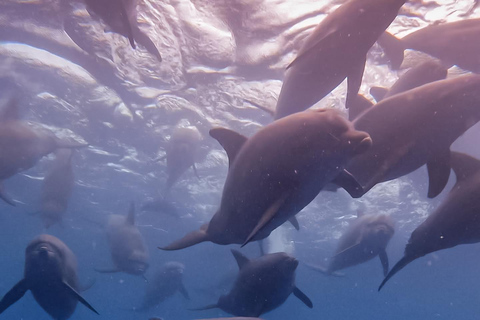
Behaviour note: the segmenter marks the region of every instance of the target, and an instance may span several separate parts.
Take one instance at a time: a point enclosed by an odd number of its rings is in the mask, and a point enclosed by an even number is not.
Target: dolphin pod
[[[65,141],[56,137],[54,133],[46,129],[42,129],[34,130],[25,123],[19,120],[18,111],[18,106],[15,96],[9,96],[0,113],[0,198],[11,205],[15,205],[14,201],[4,192],[1,182],[20,172],[24,171],[32,167],[37,163],[39,159],[51,153],[60,148],[80,148],[88,146],[82,143]]]
[[[454,247],[463,244],[470,244],[480,242],[480,160],[474,158],[468,155],[456,152],[452,152],[450,158],[450,164],[456,175],[457,181],[453,188],[445,199],[435,211],[430,214],[428,218],[413,231],[405,248],[404,256],[391,270],[380,285],[379,290],[385,285],[388,280],[412,261],[433,252]]]
[[[72,315],[79,301],[92,311],[98,314],[98,312],[78,293],[79,283],[77,275],[77,261],[75,256],[71,250],[60,240],[54,236],[43,234],[31,241],[27,247],[25,253],[25,261],[24,278],[19,282],[4,296],[0,302],[0,314],[17,301],[29,290],[31,291],[38,304],[55,320],[66,320]]]
[[[108,25],[111,30],[128,38],[132,48],[136,48],[135,42],[136,42],[143,46],[148,52],[156,57],[159,62],[161,62],[162,58],[156,46],[146,34],[139,28],[137,20],[137,8],[138,0],[84,0],[87,6],[87,10],[93,17],[98,16]]]
[[[455,78],[433,82],[391,97],[380,102],[357,118],[353,122],[355,129],[368,132],[374,142],[372,148],[352,159],[345,168],[358,180],[365,193],[378,183],[398,178],[412,172],[426,164],[428,169],[429,181],[428,198],[436,197],[444,188],[450,175],[450,145],[469,128],[480,120],[480,75],[463,75]]]
[[[456,65],[461,68],[480,74],[480,43],[476,40],[480,31],[480,19],[467,19],[448,23],[431,25],[419,30],[399,39],[387,32],[380,37],[378,42],[383,48],[386,54],[390,58],[392,69],[399,69],[403,61],[405,49],[412,49],[426,53],[439,59],[448,66]]]
[[[367,53],[379,37],[396,17],[399,10],[406,0],[350,0],[326,17],[313,31],[302,46],[293,62],[288,66],[276,107],[275,120],[293,113],[302,111],[309,108],[328,94],[346,78],[348,83],[346,105],[347,109],[356,97],[360,87],[365,66]]]
[[[211,305],[195,310],[205,310],[215,308],[219,308],[224,311],[236,316],[249,317],[257,317],[278,307],[285,302],[292,293],[308,307],[312,308],[313,304],[307,296],[295,286],[295,271],[299,262],[294,258],[285,253],[278,253],[268,254],[254,260],[250,260],[242,254],[235,250],[231,250],[236,260],[240,270],[232,290],[226,295],[221,296],[216,304]]]
[[[209,223],[202,226],[200,230],[191,232],[184,237],[161,249],[166,250],[178,250],[205,241],[209,241],[219,244],[242,244],[266,238],[273,230],[294,216],[313,200],[327,183],[335,182],[352,194],[362,193],[356,181],[343,168],[351,158],[368,150],[373,143],[368,134],[353,129],[352,125],[335,110],[316,110],[297,113],[274,122],[266,126],[249,139],[231,130],[220,128],[212,129],[209,134],[218,140],[228,154],[230,167],[224,187],[220,207]]]

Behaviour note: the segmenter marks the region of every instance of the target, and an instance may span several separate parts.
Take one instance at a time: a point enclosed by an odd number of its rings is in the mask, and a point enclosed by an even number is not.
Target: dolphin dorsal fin
[[[236,250],[232,249],[231,251],[235,258],[239,267],[239,269],[242,269],[250,260],[245,256],[243,254]]]
[[[209,131],[210,136],[217,140],[220,143],[227,153],[229,160],[229,166],[230,168],[238,152],[244,144],[248,139],[248,138],[232,130],[224,128],[214,128]]]
[[[135,206],[133,202],[131,202],[128,214],[126,220],[126,224],[133,225],[135,224]]]
[[[450,159],[450,164],[455,173],[457,179],[457,183],[466,179],[470,177],[480,171],[480,160],[477,159],[469,155],[463,153],[457,152],[451,152]]]

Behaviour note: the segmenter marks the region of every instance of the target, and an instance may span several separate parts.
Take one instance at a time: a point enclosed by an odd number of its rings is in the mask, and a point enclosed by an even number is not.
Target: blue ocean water
[[[105,33],[101,22],[91,20],[82,3],[47,0],[38,1],[0,0],[0,76],[16,83],[22,90],[20,105],[21,118],[37,126],[46,126],[58,136],[85,140],[91,145],[74,153],[75,186],[64,222],[45,230],[37,214],[42,179],[51,166],[53,156],[43,157],[36,166],[5,181],[5,189],[17,202],[16,208],[0,202],[0,248],[4,254],[0,268],[0,297],[22,278],[26,246],[35,236],[46,232],[63,240],[78,257],[80,283],[93,286],[81,294],[100,312],[99,317],[79,303],[71,319],[148,319],[154,316],[169,320],[227,317],[221,310],[195,311],[187,310],[216,302],[219,296],[226,293],[238,269],[230,249],[240,247],[203,243],[180,251],[166,252],[158,249],[208,221],[217,209],[227,172],[228,160],[224,151],[207,133],[212,126],[224,126],[250,136],[272,120],[270,116],[243,100],[248,99],[272,108],[280,90],[282,72],[294,55],[302,38],[302,28],[315,25],[342,1],[237,1],[247,9],[244,26],[253,39],[250,43],[222,23],[220,1],[143,1],[139,6],[139,18],[144,29],[158,46],[164,61],[158,64],[144,49],[130,49],[127,39],[117,34]],[[326,265],[342,233],[355,218],[357,208],[373,214],[389,213],[395,221],[396,232],[387,249],[391,267],[400,259],[410,234],[439,204],[453,185],[454,174],[441,195],[431,200],[426,198],[428,179],[424,167],[407,176],[378,186],[360,199],[353,200],[343,189],[336,193],[322,192],[299,216],[300,232],[287,225],[281,229],[282,235],[268,243],[273,250],[286,249],[301,262],[296,273],[296,284],[313,302],[315,308],[309,309],[292,295],[281,307],[261,317],[265,319],[478,319],[480,294],[477,288],[478,245],[465,245],[427,255],[413,262],[391,279],[380,293],[376,291],[384,276],[378,259],[344,270],[345,278],[327,277],[306,267],[304,263]],[[184,283],[192,299],[187,300],[178,293],[150,311],[134,311],[141,304],[146,284],[142,277],[122,273],[100,274],[93,270],[112,266],[105,231],[108,214],[126,215],[131,200],[137,205],[137,223],[150,253],[150,267],[146,274],[147,279],[167,261],[177,261],[185,264]],[[188,169],[167,195],[164,188],[167,175],[165,162],[154,163],[152,159],[164,155],[175,127],[195,127],[203,136],[196,159],[200,180]],[[472,5],[471,1],[436,1],[430,8],[414,2],[407,7],[412,14],[398,17],[391,29],[400,34],[443,20],[455,20]],[[370,85],[390,85],[400,76],[385,65],[377,47],[370,53],[362,91],[367,92]],[[51,319],[28,293],[1,315],[0,319]],[[460,138],[452,148],[480,158],[478,124]],[[143,212],[138,208],[148,200],[159,196],[165,197],[178,209],[179,217],[159,212]],[[341,86],[319,104],[342,109],[346,90]],[[240,250],[249,258],[260,257],[258,245],[253,243]],[[453,67],[452,74],[465,72]],[[479,17],[477,9],[470,17]],[[253,63],[257,56],[265,60]]]

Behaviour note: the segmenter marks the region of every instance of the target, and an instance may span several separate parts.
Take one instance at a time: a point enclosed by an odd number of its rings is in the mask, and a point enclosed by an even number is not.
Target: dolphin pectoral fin
[[[450,150],[448,149],[439,155],[438,155],[433,159],[427,162],[427,167],[429,179],[428,198],[434,198],[442,192],[446,185],[448,181],[450,174],[451,169],[450,164]]]
[[[158,62],[162,62],[162,57],[158,49],[153,42],[148,36],[147,34],[146,34],[137,27],[139,26],[135,26],[132,31],[136,42],[142,46],[151,54],[157,58]]]
[[[102,269],[98,268],[93,269],[97,272],[102,273],[117,273],[122,271],[116,268],[106,268]]]
[[[455,173],[457,181],[457,183],[469,178],[473,175],[480,171],[480,160],[476,159],[469,155],[463,153],[457,152],[451,152],[450,157],[450,163],[451,167]]]
[[[377,42],[383,49],[385,55],[389,58],[391,67],[394,70],[398,70],[403,62],[404,56],[404,51],[405,49],[402,41],[391,34],[385,31],[379,38]]]
[[[193,164],[192,167],[193,170],[195,175],[199,180],[201,179],[196,168],[195,164]]]
[[[288,220],[297,231],[301,229],[300,228],[298,221],[295,216],[292,217],[288,219]]]
[[[98,315],[100,314],[82,297],[74,288],[73,288],[67,283],[64,281],[63,280],[63,285],[75,298],[89,309]]]
[[[250,234],[242,245],[241,247],[245,246],[247,244],[256,236],[258,232],[268,224],[275,216],[285,201],[289,194],[289,192],[282,197],[278,199],[268,208],[259,221],[254,229]]]
[[[394,276],[397,272],[404,268],[404,267],[415,259],[414,257],[409,258],[405,257],[404,257],[399,261],[398,261],[396,265],[393,267],[385,278],[380,285],[378,289],[378,291],[380,291],[389,279]]]
[[[372,107],[375,104],[372,102],[364,96],[360,94],[357,94],[357,96],[355,100],[352,104],[349,105],[348,116],[349,121],[353,121],[355,119],[361,114]]]
[[[360,62],[359,60],[353,69],[349,72],[347,79],[347,94],[346,99],[345,108],[349,109],[350,105],[354,105],[358,97],[358,93],[361,85],[365,67],[366,61],[366,55]]]
[[[231,249],[232,254],[233,254],[239,268],[240,269],[241,269],[247,264],[250,262],[250,259],[249,259],[244,255],[240,252],[234,249]]]
[[[214,128],[209,131],[210,136],[217,140],[220,143],[227,153],[229,160],[229,167],[231,166],[238,152],[244,144],[248,139],[248,138],[234,131],[224,128]]]
[[[136,48],[134,40],[133,29],[131,24],[129,18],[125,5],[123,1],[121,1],[116,5],[118,5],[121,13],[121,19],[123,23],[127,30],[127,35],[130,43],[133,49],[137,49]]]
[[[13,199],[5,192],[4,188],[3,183],[0,182],[0,199],[4,200],[6,203],[12,206],[16,206],[16,205]]]
[[[389,262],[387,254],[385,249],[381,249],[379,253],[379,257],[383,270],[384,276],[385,278],[388,274],[389,268]]]
[[[305,293],[304,293],[299,289],[296,287],[294,287],[293,292],[294,295],[299,299],[307,306],[310,308],[313,308],[313,304],[312,302]]]
[[[384,99],[389,90],[388,88],[376,86],[374,86],[370,88],[369,92],[371,96],[373,96],[377,103]]]
[[[159,249],[168,251],[177,250],[189,247],[202,242],[210,240],[207,230],[208,224],[204,225],[198,230],[193,231],[189,233],[182,238],[164,247],[158,247]]]
[[[184,296],[185,299],[190,300],[190,298],[189,294],[184,285],[183,283],[184,282],[180,283],[180,285],[179,289],[180,293]]]
[[[315,265],[307,263],[304,263],[306,266],[313,270],[328,276],[341,277],[345,277],[345,274],[340,272],[332,272],[328,270],[329,269],[323,266]]]
[[[0,314],[2,313],[9,307],[19,300],[19,299],[23,297],[23,296],[29,288],[29,287],[28,283],[26,279],[23,279],[17,283],[11,290],[7,292],[0,302]]]
[[[333,183],[341,187],[350,194],[352,198],[359,198],[364,194],[364,190],[362,186],[356,180],[351,173],[344,169],[344,170],[339,173],[332,182]]]

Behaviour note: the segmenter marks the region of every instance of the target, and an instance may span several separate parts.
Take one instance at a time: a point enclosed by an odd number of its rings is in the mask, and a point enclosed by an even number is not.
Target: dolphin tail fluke
[[[389,58],[392,70],[398,70],[403,62],[404,56],[404,51],[405,49],[402,41],[391,34],[387,32],[384,32],[377,41],[379,45],[383,48],[385,55]]]
[[[93,312],[99,315],[99,314],[83,297],[73,288],[67,283],[65,282],[63,282],[64,287],[67,288],[70,293],[71,294],[80,302]]]
[[[14,201],[5,191],[2,183],[0,181],[0,199],[4,200],[7,203],[12,206],[16,206],[15,202]]]
[[[164,247],[158,247],[159,249],[169,251],[177,250],[189,247],[202,242],[208,241],[210,240],[207,231],[208,223],[198,230],[191,232],[182,238]]]
[[[57,138],[56,140],[56,144],[57,148],[74,149],[88,147],[89,145],[90,144],[78,142],[72,141],[68,141]]]
[[[27,281],[23,279],[15,285],[2,299],[0,302],[0,314],[2,313],[9,307],[19,300],[26,292],[29,289]]]
[[[396,273],[402,269],[408,264],[412,261],[414,260],[414,258],[408,257],[404,257],[399,261],[398,261],[396,265],[393,267],[385,278],[380,285],[378,289],[378,291],[380,291],[389,279],[395,275]]]
[[[213,309],[218,308],[218,304],[211,304],[203,307],[195,308],[191,308],[187,310],[191,311],[201,311]]]

